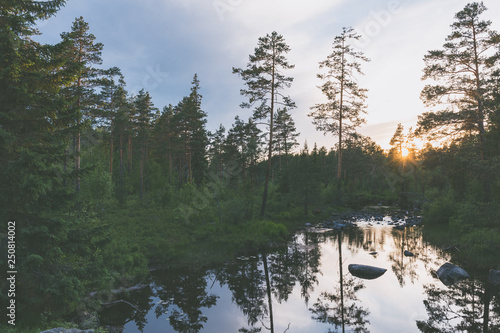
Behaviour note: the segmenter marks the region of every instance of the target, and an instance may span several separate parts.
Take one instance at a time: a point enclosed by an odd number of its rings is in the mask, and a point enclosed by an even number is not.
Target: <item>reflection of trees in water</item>
[[[217,296],[206,293],[207,285],[205,277],[206,271],[192,271],[182,274],[178,274],[168,271],[155,281],[162,286],[158,288],[157,295],[161,300],[157,305],[155,309],[155,313],[157,318],[163,314],[170,313],[169,318],[170,325],[178,332],[187,333],[194,333],[199,332],[203,327],[203,323],[207,322],[207,317],[203,315],[201,308],[209,308],[216,304]]]
[[[337,245],[339,253],[339,286],[335,287],[334,292],[322,292],[316,302],[310,310],[314,314],[313,318],[320,322],[327,323],[336,327],[334,329],[342,328],[342,332],[345,332],[345,326],[349,327],[356,332],[361,333],[370,332],[366,326],[369,322],[366,318],[369,312],[356,303],[360,300],[356,297],[356,292],[364,288],[364,284],[358,279],[344,276],[343,271],[342,244],[345,238],[342,236],[343,232],[339,232],[337,239]]]
[[[139,329],[142,333],[147,323],[146,316],[154,304],[151,300],[152,292],[151,288],[145,288],[141,290],[131,293],[126,297],[127,301],[122,300],[114,301],[113,300],[109,306],[104,306],[100,313],[101,324],[119,327],[123,326],[129,322],[134,321],[138,329]]]
[[[356,295],[357,291],[364,288],[363,283],[358,279],[351,277],[343,279],[343,290],[344,305],[342,310],[342,304],[340,287],[336,287],[334,292],[323,292],[310,310],[314,315],[315,320],[335,326],[336,329],[343,327],[349,327],[355,332],[370,332],[366,326],[369,322],[366,318],[369,312],[356,303],[358,299]],[[342,322],[342,311],[343,313],[344,321]]]
[[[218,279],[221,284],[227,284],[233,295],[232,300],[241,310],[248,319],[248,325],[255,325],[264,312],[265,302],[265,290],[263,287],[264,276],[260,266],[260,262],[256,260],[250,260],[250,261],[230,263],[221,268],[216,274]]]
[[[133,293],[130,298],[129,302],[137,305],[137,310],[134,315],[133,319],[134,318],[136,325],[141,332],[143,332],[144,328],[147,323],[146,316],[149,311],[154,305],[150,298],[152,292],[150,288],[147,288],[147,292],[143,291],[138,293]]]
[[[363,249],[370,246],[375,239],[367,239],[367,235],[368,237],[372,236],[368,234],[363,229],[357,228],[349,228],[341,233],[342,240],[342,244],[345,244],[349,250],[353,253],[357,253],[361,249]],[[337,236],[334,237],[337,238]]]
[[[392,236],[394,243],[394,250],[389,255],[389,259],[392,263],[392,270],[396,276],[401,287],[405,286],[405,278],[408,278],[410,283],[413,284],[419,277],[417,273],[416,258],[414,257],[406,257],[403,252],[406,250],[419,255],[424,246],[423,246],[421,234],[412,228],[406,228],[403,230],[392,230]]]
[[[317,282],[317,276],[320,258],[319,243],[319,235],[305,233],[297,235],[289,246],[279,249],[272,254],[262,254],[259,261],[252,259],[245,261],[239,261],[226,265],[216,273],[220,284],[227,284],[233,295],[233,301],[247,317],[250,328],[241,328],[238,332],[260,332],[263,326],[266,330],[274,332],[274,319],[272,296],[279,302],[287,301],[296,283],[300,283],[302,296],[307,302],[310,294]],[[262,327],[255,327],[260,320]]]
[[[485,302],[491,309],[491,302],[489,302],[489,297],[485,297],[485,289],[483,285],[476,280],[472,279],[457,283],[446,289],[439,285],[428,285],[424,286],[427,299],[423,301],[429,317],[426,321],[421,320],[417,321],[417,325],[421,332],[428,333],[453,333],[457,332],[478,333],[483,332]],[[488,327],[490,332],[500,332],[500,311],[493,301],[493,310],[490,311]],[[495,301],[498,302],[497,296]]]
[[[383,252],[387,234],[379,228],[368,228],[363,230],[363,239],[362,248],[367,252]]]
[[[281,298],[284,296],[288,297],[291,292],[296,281],[301,285],[301,295],[307,305],[310,293],[314,290],[314,286],[318,283],[317,277],[319,272],[319,264],[321,255],[319,246],[320,238],[324,238],[324,235],[306,232],[297,236],[288,248],[285,255],[278,256],[275,261],[271,264],[271,270],[273,278],[273,282],[277,285],[278,293],[275,295],[279,302],[286,299]],[[283,279],[281,272],[286,270],[283,265],[288,266],[287,271],[290,273]]]

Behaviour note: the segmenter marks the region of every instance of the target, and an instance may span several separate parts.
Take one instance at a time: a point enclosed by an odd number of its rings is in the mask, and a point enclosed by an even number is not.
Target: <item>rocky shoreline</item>
[[[396,229],[403,230],[407,227],[422,225],[422,219],[421,212],[418,210],[413,211],[401,210],[395,210],[385,206],[376,206],[365,209],[338,214],[333,214],[328,218],[316,225],[315,227],[339,230],[351,227],[362,226],[387,225],[392,226]],[[311,226],[311,224],[306,224],[306,226]]]

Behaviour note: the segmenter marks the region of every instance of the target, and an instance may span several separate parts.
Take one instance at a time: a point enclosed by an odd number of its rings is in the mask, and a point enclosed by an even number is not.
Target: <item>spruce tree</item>
[[[280,170],[281,168],[281,155],[284,154],[286,163],[288,163],[288,157],[291,151],[294,147],[298,145],[296,138],[301,134],[296,131],[295,123],[292,117],[287,108],[281,108],[276,112],[275,119],[275,129],[276,137],[274,145],[275,147],[275,151],[278,151],[279,156]]]
[[[49,321],[75,310],[89,290],[97,286],[88,278],[99,279],[104,268],[96,252],[96,220],[80,205],[75,204],[73,190],[63,185],[70,175],[64,171],[66,129],[72,124],[66,112],[70,106],[62,93],[61,88],[70,82],[62,71],[66,60],[61,55],[59,46],[40,45],[31,38],[35,33],[34,24],[37,19],[46,19],[55,13],[66,1],[3,1],[0,5],[0,171],[0,217],[2,221],[16,221],[16,268],[19,272],[16,281],[16,328],[20,331],[31,331],[24,326],[37,323],[43,311],[45,320]],[[7,294],[1,293],[0,297],[3,305]],[[6,290],[2,281],[1,289]]]
[[[214,133],[209,132],[208,134],[210,145],[209,143],[208,154],[211,168],[214,169],[219,178],[223,178],[224,163],[224,159],[223,155],[224,149],[224,143],[226,138],[225,134],[226,130],[224,126],[221,123],[219,127]]]
[[[176,121],[179,129],[180,137],[184,144],[184,166],[180,169],[185,169],[184,176],[185,181],[190,183],[194,180],[199,184],[202,182],[206,175],[208,164],[206,156],[206,149],[208,142],[207,132],[205,126],[207,121],[206,119],[207,115],[201,108],[201,104],[202,96],[199,92],[200,88],[200,83],[196,74],[193,78],[191,91],[190,95],[183,98],[176,108]]]
[[[154,122],[157,115],[158,111],[154,106],[150,94],[142,89],[134,99],[135,113],[134,123],[136,128],[137,138],[139,142],[140,155],[139,162],[140,163],[139,170],[139,193],[141,200],[144,198],[145,186],[145,179],[144,174],[147,167],[148,158],[149,154],[148,149],[151,127]]]
[[[75,152],[75,163],[76,181],[75,188],[78,193],[80,189],[81,146],[81,134],[84,127],[89,125],[92,116],[97,106],[97,98],[95,90],[99,85],[99,79],[103,72],[99,69],[92,66],[102,64],[101,53],[104,45],[95,42],[95,36],[89,32],[89,25],[84,21],[83,16],[75,19],[70,32],[61,33],[62,40],[61,44],[64,49],[64,59],[66,59],[66,75],[72,78],[72,82],[65,88],[64,93],[68,99],[70,107],[71,116],[74,120],[73,140],[73,144]]]

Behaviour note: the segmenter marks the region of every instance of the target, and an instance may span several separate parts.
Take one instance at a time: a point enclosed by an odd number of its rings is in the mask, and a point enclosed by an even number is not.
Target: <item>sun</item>
[[[405,158],[409,155],[410,152],[409,152],[408,148],[404,147],[402,147],[401,152],[402,157]]]

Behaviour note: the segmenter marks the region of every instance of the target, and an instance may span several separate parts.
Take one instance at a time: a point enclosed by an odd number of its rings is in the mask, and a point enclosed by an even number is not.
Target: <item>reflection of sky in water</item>
[[[403,239],[403,231],[394,231],[390,226],[376,226],[369,228],[363,227],[348,241],[344,236],[342,248],[343,273],[348,279],[352,277],[346,268],[350,263],[363,264],[385,268],[387,272],[376,280],[363,280],[354,278],[365,286],[354,294],[360,300],[355,303],[370,313],[364,318],[370,322],[366,327],[372,333],[382,332],[386,333],[419,332],[415,320],[426,320],[428,316],[423,302],[425,298],[424,285],[437,285],[440,289],[446,288],[431,276],[430,271],[435,270],[450,258],[439,257],[436,250],[425,246],[419,234]],[[334,293],[339,286],[339,254],[336,234],[327,234],[321,235],[319,271],[316,275],[318,283],[313,285],[307,305],[303,299],[299,282],[295,281],[292,293],[288,296],[288,300],[281,303],[273,296],[274,332],[284,332],[289,327],[288,332],[326,332],[330,329],[335,332],[334,326],[319,322],[313,319],[313,314],[310,309],[324,291]],[[200,332],[237,332],[241,327],[250,328],[247,318],[233,301],[233,294],[227,285],[222,285],[217,281],[213,284],[214,274],[206,276],[208,294],[218,295],[217,304],[209,308],[201,308],[202,314],[208,318]],[[157,319],[153,308],[146,317],[147,323],[144,329],[145,333],[175,332],[169,323],[168,317],[172,310]],[[262,332],[270,332],[263,325],[269,327],[269,317],[266,313],[265,318],[260,318],[254,327],[262,327]],[[125,327],[124,333],[140,332],[134,322],[129,322]],[[409,250],[415,253],[417,257],[405,257],[402,250]],[[304,238],[299,236],[296,241],[301,244]],[[372,251],[378,252],[377,256],[369,255]],[[310,247],[297,246],[304,251]],[[160,300],[155,297],[151,301],[155,303]],[[262,262],[257,266],[263,271]],[[267,307],[267,298],[263,301]],[[353,331],[346,327],[346,332]]]

